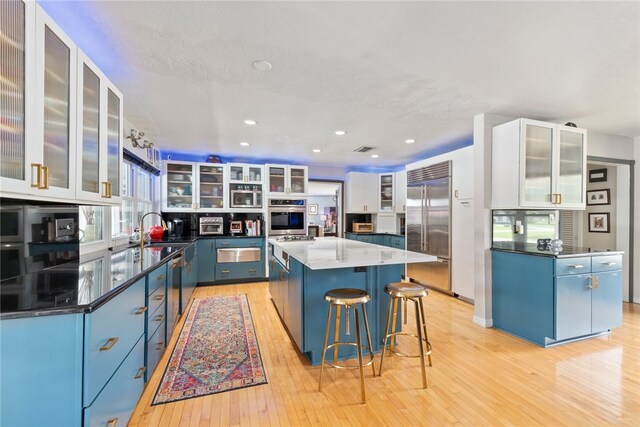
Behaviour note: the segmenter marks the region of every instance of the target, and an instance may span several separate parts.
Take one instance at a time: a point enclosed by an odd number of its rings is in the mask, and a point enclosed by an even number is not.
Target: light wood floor
[[[346,425],[527,425],[638,425],[640,421],[640,305],[624,304],[624,324],[611,335],[552,348],[544,349],[494,329],[486,329],[471,323],[473,306],[432,291],[425,301],[430,340],[433,346],[433,367],[428,368],[429,389],[421,389],[419,360],[396,357],[385,358],[385,369],[382,377],[373,378],[370,370],[365,369],[368,403],[359,405],[359,388],[356,371],[327,369],[322,394],[317,391],[319,367],[311,367],[305,357],[298,353],[282,325],[270,300],[266,282],[240,285],[197,287],[195,297],[247,293],[269,384],[157,406],[150,405],[178,334],[174,335],[169,347],[150,381],[130,421],[130,426],[171,426]]]

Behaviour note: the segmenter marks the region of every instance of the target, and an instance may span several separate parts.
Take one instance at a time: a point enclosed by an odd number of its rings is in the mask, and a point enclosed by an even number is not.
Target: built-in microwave
[[[0,209],[0,243],[16,242],[20,242],[24,241],[23,228],[24,209],[23,206],[2,206]]]
[[[230,184],[230,208],[262,208],[262,186],[258,184]]]
[[[268,224],[270,236],[295,235],[307,235],[306,209],[306,200],[302,199],[270,199],[268,210]]]

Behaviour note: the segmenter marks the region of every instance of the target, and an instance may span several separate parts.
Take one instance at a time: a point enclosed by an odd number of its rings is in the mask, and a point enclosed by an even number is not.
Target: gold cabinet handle
[[[139,315],[144,313],[147,309],[147,307],[145,306],[143,307],[139,307],[134,313],[135,315]]]
[[[162,314],[157,316],[156,317],[155,321],[160,322],[162,322],[164,320],[165,316],[166,315]]]
[[[116,416],[115,418],[109,419],[106,424],[106,427],[115,427],[117,425],[118,419]]]
[[[137,372],[135,376],[134,375],[134,379],[137,379],[142,378],[143,375],[147,368],[145,367],[141,367]]]
[[[161,275],[157,276],[156,280],[161,281],[159,280],[163,280],[165,279],[165,275]]]
[[[164,294],[159,294],[154,297],[154,300],[160,301],[164,299]]]
[[[163,349],[164,347],[164,342],[160,342],[156,345],[155,350],[159,351]]]
[[[112,184],[111,182],[107,183],[110,185],[108,185],[109,189],[109,198],[112,198],[113,194],[112,193]]]
[[[558,193],[557,196],[558,199],[557,204],[562,204],[562,194],[560,193]]]
[[[108,182],[104,181],[105,182],[102,182],[103,191],[102,192],[102,198],[107,198],[109,197],[108,190]]]
[[[599,276],[595,275],[589,277],[590,285],[589,284],[588,288],[594,289],[598,288],[599,284]]]
[[[99,351],[107,351],[111,349],[117,342],[120,339],[117,337],[112,337],[108,339],[105,345],[101,346],[99,349]]]
[[[48,167],[43,165],[42,168],[44,178],[42,187],[39,188],[43,189],[48,189],[49,187],[49,169]]]
[[[42,188],[42,165],[37,163],[33,163],[31,164],[32,172],[32,182],[33,180],[33,169],[35,166],[36,170],[36,182],[31,184],[31,187],[36,188]]]

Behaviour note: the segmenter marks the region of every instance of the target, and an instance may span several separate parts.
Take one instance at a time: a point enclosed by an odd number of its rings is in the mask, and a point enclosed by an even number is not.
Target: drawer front
[[[261,260],[261,248],[247,247],[242,248],[219,248],[216,255],[217,263],[244,262],[255,262]]]
[[[145,375],[145,381],[148,382],[157,366],[160,359],[166,348],[165,325],[165,321],[163,321],[160,326],[151,337],[147,344],[146,365],[147,369]]]
[[[165,306],[163,305],[158,307],[156,311],[148,316],[147,323],[147,339],[148,341],[160,325],[164,323],[166,318],[166,313]]]
[[[84,408],[84,427],[103,427],[109,425],[113,425],[117,427],[126,426],[133,411],[142,393],[144,385],[144,339],[140,339],[90,407]]]
[[[89,406],[144,332],[145,322],[145,279],[141,279],[116,297],[93,312],[85,315],[85,329],[83,407]]]
[[[148,274],[147,279],[148,283],[147,290],[147,295],[150,295],[155,292],[155,290],[162,286],[164,288],[166,288],[167,279],[166,281],[167,273],[167,264],[165,264]]]
[[[231,280],[249,278],[253,278],[264,277],[264,267],[262,262],[250,262],[248,263],[233,263],[217,264],[215,274],[217,280]]]
[[[404,243],[405,243],[403,238],[396,237],[392,237],[391,244],[392,247],[395,248],[400,249],[404,249],[405,245]]]
[[[150,314],[156,311],[158,307],[163,306],[166,300],[166,289],[167,288],[163,287],[158,289],[152,294],[148,297],[148,301],[147,305],[148,309],[147,313]]]
[[[622,269],[622,255],[607,255],[605,256],[594,256],[592,259],[592,271],[595,272],[607,271],[618,270]]]
[[[561,258],[556,260],[556,276],[569,275],[591,273],[591,257],[577,257],[575,258]]]
[[[237,238],[235,239],[216,239],[216,248],[243,247],[263,247],[263,238]]]

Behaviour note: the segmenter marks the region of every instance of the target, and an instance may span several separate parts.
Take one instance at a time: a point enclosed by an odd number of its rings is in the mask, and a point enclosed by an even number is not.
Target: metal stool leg
[[[397,322],[398,304],[400,304],[400,298],[395,298],[394,296],[393,300],[394,300],[393,314],[391,328],[389,333],[395,333],[396,331]],[[390,345],[390,349],[394,347],[395,347],[395,338],[391,341]]]
[[[431,347],[431,345],[428,338],[426,322],[426,317],[423,304],[423,299],[419,297],[420,310],[422,323],[424,330],[424,337],[426,341],[428,353],[427,355],[430,367],[432,366]]]
[[[366,311],[366,307],[363,305],[361,305],[362,312],[364,321],[365,329],[367,337],[369,353],[372,358],[373,356],[372,343],[370,333],[367,314]],[[372,368],[373,376],[374,378],[376,376],[374,362],[373,364],[373,360],[371,364]]]
[[[361,388],[362,404],[366,403],[366,395],[364,379],[364,374],[363,359],[361,343],[360,330],[360,323],[358,315],[358,310],[354,305],[354,312],[356,331],[356,339],[358,359]]]
[[[393,306],[394,302],[394,298],[390,297],[389,303],[389,307],[387,315],[387,319],[385,332],[385,336],[383,346],[381,352],[381,356],[379,372],[380,377],[382,373],[383,362],[387,346],[387,343],[390,332],[392,313]]]
[[[416,315],[416,322],[418,338],[420,355],[421,367],[422,372],[423,388],[427,388],[426,368],[425,363],[424,353],[424,349],[422,337],[423,332],[421,323],[421,319],[420,306],[418,300],[419,298],[413,300],[415,305]]]
[[[334,343],[339,342],[340,328],[341,314],[341,306],[336,306],[336,315],[334,331]],[[339,344],[336,344],[333,350],[333,365],[337,364],[338,357],[339,351]],[[348,314],[345,310],[345,314],[349,315]],[[326,348],[326,342],[325,345]]]
[[[333,307],[330,303],[326,323],[324,343],[321,364],[321,369],[319,379],[319,391],[322,391],[322,381],[323,373],[325,362],[326,353],[328,341],[330,323],[332,308]],[[339,307],[337,309],[339,312]]]

